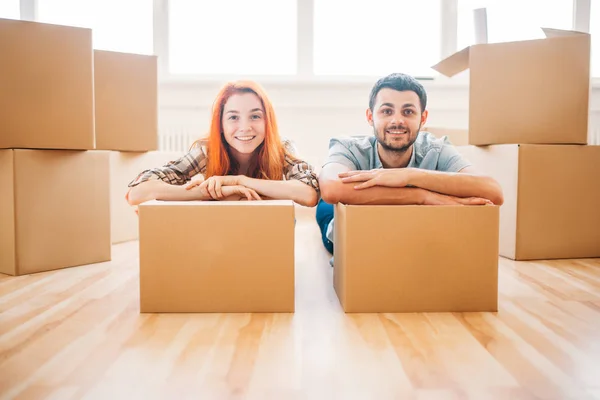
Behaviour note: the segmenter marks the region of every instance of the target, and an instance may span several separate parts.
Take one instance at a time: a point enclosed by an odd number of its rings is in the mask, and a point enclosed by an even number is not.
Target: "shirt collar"
[[[375,158],[375,169],[379,169],[384,167],[383,166],[379,156],[377,146],[378,148],[378,143],[376,140],[374,148]],[[407,168],[414,168],[416,163],[416,148],[414,143],[412,146],[412,150],[411,157],[407,166]]]

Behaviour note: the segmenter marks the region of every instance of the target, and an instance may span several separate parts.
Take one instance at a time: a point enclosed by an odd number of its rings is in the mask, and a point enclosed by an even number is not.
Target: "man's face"
[[[378,92],[373,110],[367,109],[367,119],[369,123],[373,128],[378,142],[387,150],[401,152],[407,151],[413,144],[416,140],[419,131],[423,123],[425,123],[427,116],[427,111],[422,111],[418,95],[412,91],[398,91],[388,88],[383,88]]]

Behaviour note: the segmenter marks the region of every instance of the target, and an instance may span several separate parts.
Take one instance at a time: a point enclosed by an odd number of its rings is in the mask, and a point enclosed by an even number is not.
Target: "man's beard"
[[[405,153],[415,142],[419,132],[422,124],[420,124],[413,139],[406,144],[400,147],[395,147],[385,143],[386,130],[401,129],[406,130],[406,135],[410,138],[412,133],[408,127],[398,126],[392,126],[383,130],[383,137],[380,137],[375,127],[373,128],[375,136],[379,144],[387,151],[395,152],[400,153]]]

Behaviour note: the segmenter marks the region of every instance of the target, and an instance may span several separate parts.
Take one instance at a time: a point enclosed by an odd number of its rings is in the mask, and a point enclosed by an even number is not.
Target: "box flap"
[[[459,51],[444,59],[435,65],[431,67],[433,69],[448,77],[451,77],[465,70],[469,67],[469,58],[470,46]]]
[[[589,33],[582,32],[570,30],[564,30],[552,28],[541,28],[546,36],[547,38],[562,37],[574,36],[585,35],[589,35]]]

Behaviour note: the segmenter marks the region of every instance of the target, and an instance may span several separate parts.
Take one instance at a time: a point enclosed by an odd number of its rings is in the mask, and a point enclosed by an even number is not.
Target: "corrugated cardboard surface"
[[[140,232],[140,312],[293,312],[295,308],[294,243],[294,206],[292,201],[214,202],[205,201],[175,202],[150,201],[139,205]]]
[[[464,129],[451,128],[433,127],[425,127],[422,131],[430,132],[438,138],[447,137],[454,146],[459,146],[468,145],[468,130]]]
[[[473,47],[471,54],[471,71],[469,123],[470,144],[527,143],[587,143],[590,78],[589,72],[590,54],[590,38],[586,35],[533,41],[494,44]],[[569,115],[568,129],[565,129],[564,114]]]
[[[517,246],[516,257],[521,260],[534,259],[577,258],[600,257],[600,146],[546,146],[524,145],[519,148],[519,181]]]
[[[111,260],[109,186],[108,178],[109,164],[108,153],[91,151],[14,150],[15,192],[17,275],[26,274]]]
[[[14,202],[14,172],[13,165],[14,159],[12,150],[0,150],[0,273],[14,275],[16,271],[15,247]]]
[[[340,204],[337,204],[334,208],[335,217],[334,232],[334,244],[335,248],[333,281],[334,289],[343,308],[348,312],[347,299],[347,273],[346,275],[347,258],[348,252],[343,249],[349,249],[348,244],[348,236],[346,233],[348,228],[347,219],[347,207]]]
[[[145,151],[158,150],[158,140],[157,57],[153,55],[144,55],[94,50],[94,80],[96,123],[96,149],[128,151]]]
[[[336,231],[335,248],[334,285],[345,312],[434,312],[465,311],[496,311],[498,288],[498,236],[499,206],[350,206],[338,204],[336,208],[336,222],[344,227]]]
[[[92,63],[92,31],[87,29],[13,20],[0,19],[0,129],[0,148],[94,149],[94,119]]]
[[[501,209],[501,221],[500,254],[511,259],[523,260],[600,257],[600,167],[600,146],[556,145],[497,145],[485,147],[466,146],[458,149],[478,167],[498,180],[503,187],[505,202]],[[516,171],[518,179],[514,177]]]
[[[546,30],[548,39],[475,45],[454,54],[432,67],[449,77],[470,67],[469,129],[469,144],[478,145],[521,143],[526,144],[587,144],[590,79],[590,35],[574,32]],[[568,129],[565,129],[564,115],[569,115]]]
[[[184,153],[172,152],[154,151],[141,153],[133,152],[122,152],[112,151],[110,154],[110,176],[111,198],[111,241],[113,244],[138,239],[139,235],[138,230],[138,217],[133,206],[130,206],[125,197],[129,189],[128,185],[138,174],[147,169],[163,166],[169,161],[178,159]]]

